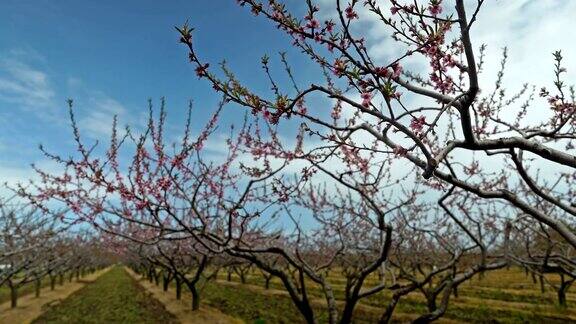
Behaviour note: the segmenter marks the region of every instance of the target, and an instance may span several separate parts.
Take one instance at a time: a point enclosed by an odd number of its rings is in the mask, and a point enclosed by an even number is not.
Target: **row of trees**
[[[46,280],[49,280],[50,289],[54,290],[57,282],[63,286],[65,279],[72,281],[74,277],[79,278],[88,272],[92,272],[109,264],[110,256],[103,252],[102,245],[93,235],[83,231],[75,233],[56,219],[45,214],[30,205],[13,202],[14,198],[6,201],[0,201],[0,287],[4,286],[9,288],[12,309],[17,306],[19,292],[24,286],[33,285],[35,296],[39,297]]]
[[[222,103],[196,137],[192,135],[190,109],[185,129],[178,144],[165,140],[166,118],[163,101],[156,117],[151,106],[147,127],[140,135],[129,128],[122,132],[114,123],[111,142],[104,153],[83,140],[70,103],[71,122],[78,155],[66,158],[45,152],[47,157],[61,164],[64,172],[56,174],[37,169],[41,182],[14,190],[48,214],[58,202],[72,211],[73,222],[87,222],[110,236],[134,267],[147,270],[151,279],[159,276],[154,269],[164,269],[168,283],[171,278],[191,289],[194,310],[199,307],[201,287],[227,261],[255,266],[267,276],[278,278],[307,323],[317,322],[309,284],[319,287],[329,314],[329,323],[350,323],[359,301],[387,290],[393,295],[381,312],[380,322],[389,322],[399,301],[411,292],[423,294],[428,308],[415,322],[430,322],[444,315],[459,286],[479,274],[511,266],[521,266],[545,282],[547,273],[560,274],[561,283],[550,282],[557,289],[560,303],[566,305],[565,293],[576,277],[574,251],[576,236],[574,228],[576,175],[575,137],[576,115],[574,92],[561,80],[565,72],[560,51],[554,54],[554,89],[541,88],[539,100],[529,85],[509,96],[502,88],[506,54],[494,83],[480,86],[478,76],[483,69],[484,47],[476,48],[469,35],[484,1],[478,0],[474,6],[437,0],[404,3],[391,0],[388,8],[376,1],[335,1],[334,15],[321,14],[320,7],[308,0],[305,14],[289,11],[287,6],[275,0],[265,2],[243,0],[238,3],[274,23],[317,68],[319,76],[315,84],[301,86],[284,53],[280,56],[281,69],[274,69],[267,56],[260,61],[272,92],[258,93],[242,83],[224,64],[220,74],[198,55],[189,25],[177,28],[197,75],[225,97]],[[205,149],[217,126],[221,110],[227,103],[248,109],[243,123],[232,128],[220,155]],[[370,14],[391,36],[369,41],[390,43],[402,54],[382,62],[372,57],[369,42],[359,32],[359,22]],[[341,271],[346,278],[344,303],[337,303],[329,271]],[[291,87],[285,88],[274,75],[283,70]],[[425,62],[427,71],[409,71],[412,62]],[[280,130],[283,125],[295,130],[293,135]],[[378,276],[378,283],[366,283],[369,276]]]

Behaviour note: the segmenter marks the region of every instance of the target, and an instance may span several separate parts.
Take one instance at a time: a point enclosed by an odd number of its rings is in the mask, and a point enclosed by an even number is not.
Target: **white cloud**
[[[76,89],[82,86],[83,85],[83,81],[79,78],[75,77],[69,77],[67,80],[67,84],[69,88],[74,89]]]
[[[26,109],[45,109],[53,105],[55,94],[48,76],[46,73],[34,67],[29,64],[12,57],[8,57],[0,56],[0,101],[18,105]]]
[[[98,139],[111,137],[113,120],[114,116],[118,116],[121,120],[122,124],[128,122],[127,117],[126,108],[120,103],[114,99],[102,93],[93,93],[85,102],[79,101],[74,105],[80,108],[80,112],[77,116],[80,129],[82,133],[85,133],[92,137]]]
[[[40,178],[34,169],[29,164],[18,164],[0,160],[0,197],[6,197],[9,193],[10,190],[5,187],[5,184],[12,188],[14,188],[19,183],[25,186],[31,181],[38,182]],[[34,163],[38,168],[49,173],[55,174],[62,170],[62,167],[54,161],[42,159]]]

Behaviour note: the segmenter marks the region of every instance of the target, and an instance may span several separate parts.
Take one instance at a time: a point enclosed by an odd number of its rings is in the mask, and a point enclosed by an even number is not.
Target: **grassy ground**
[[[163,304],[170,313],[174,314],[177,319],[183,324],[197,324],[201,323],[220,324],[243,324],[245,322],[237,318],[232,317],[224,313],[217,309],[204,304],[202,306],[199,310],[192,311],[191,306],[191,300],[187,295],[179,301],[174,293],[168,293],[164,291],[161,285],[156,286],[154,283],[142,278],[130,270],[126,268],[127,272],[138,281],[138,283],[154,296],[154,298]]]
[[[71,295],[75,292],[86,286],[86,284],[92,283],[105,273],[111,269],[107,268],[85,276],[81,280],[68,283],[62,286],[56,286],[55,290],[45,289],[39,297],[36,297],[34,293],[21,296],[18,299],[18,306],[12,309],[10,301],[0,304],[0,323],[30,323],[43,314],[50,305],[57,303]]]
[[[479,323],[576,323],[576,293],[568,293],[568,308],[558,308],[555,292],[548,287],[546,292],[542,293],[538,283],[533,283],[531,278],[518,269],[510,269],[491,272],[481,279],[477,277],[462,286],[459,290],[459,297],[453,297],[447,313],[444,318],[445,322]],[[247,285],[239,284],[239,279],[233,275],[233,283],[225,282],[225,274],[221,273],[218,283],[209,284],[204,294],[204,302],[226,313],[249,322],[278,323],[298,323],[303,321],[287,295],[282,293],[283,287],[278,280],[272,281],[271,290],[263,290],[263,278],[255,271],[249,276]],[[389,298],[389,293],[380,293],[362,301],[358,307],[355,318],[360,323],[376,322]],[[408,320],[419,314],[426,312],[425,301],[420,293],[413,293],[402,299],[397,308],[396,321]],[[323,307],[324,300],[320,288],[310,284],[309,289],[315,301],[319,323],[326,317]],[[343,298],[344,279],[335,272],[331,277],[337,298]],[[374,283],[378,279],[370,278]]]
[[[439,323],[576,323],[576,293],[568,293],[568,308],[558,308],[554,290],[549,289],[542,294],[538,283],[535,283],[519,269],[509,269],[489,273],[482,279],[476,277],[459,288],[459,297],[453,297],[447,314]],[[102,276],[94,283],[85,287],[43,315],[36,323],[169,323],[177,321],[157,301],[153,299],[121,268],[117,267]],[[238,276],[233,276],[232,282],[225,281],[225,274],[221,272],[219,280],[208,284],[202,294],[202,304],[216,308],[229,315],[243,320],[247,323],[303,323],[302,318],[277,279],[272,281],[270,290],[263,289],[263,277],[255,270],[249,275],[247,284],[240,284]],[[365,299],[358,305],[355,316],[355,323],[373,323],[377,321],[390,297],[388,291]],[[414,293],[403,298],[397,307],[394,322],[407,321],[427,311],[422,294]],[[320,288],[310,283],[308,287],[320,323],[326,322],[325,302]],[[345,281],[335,270],[330,277],[337,298],[342,299]],[[183,298],[190,301],[191,295],[183,286]],[[377,278],[370,278],[369,283],[376,284]],[[168,294],[175,294],[173,284]]]
[[[274,295],[238,286],[232,286],[217,284],[209,284],[206,288],[203,296],[206,304],[218,309],[227,314],[241,319],[248,323],[304,323],[300,314],[288,296],[278,294]]]
[[[176,323],[175,318],[158,302],[150,296],[121,267],[115,267],[103,275],[95,282],[86,286],[46,312],[33,323]]]
[[[19,296],[23,296],[27,294],[34,293],[35,291],[35,282],[30,282],[26,284],[19,288],[18,293]],[[10,300],[10,288],[6,284],[0,287],[0,304]],[[43,290],[50,285],[50,278],[46,277],[42,279],[41,284],[42,290]],[[59,281],[57,281],[57,286],[59,285]],[[67,283],[69,280],[64,281]]]
[[[29,294],[35,294],[35,287],[36,283],[33,281],[28,283],[27,283],[22,286],[18,289],[18,295],[23,296]],[[0,303],[6,302],[10,300],[10,290],[7,284],[0,286]],[[44,276],[41,281],[41,295],[46,289],[50,290],[50,279],[48,276]],[[64,277],[63,283],[65,284],[70,282],[69,278],[69,272]],[[58,276],[55,283],[55,287],[61,286],[59,277]],[[76,276],[73,276],[72,281],[76,281],[77,280]]]

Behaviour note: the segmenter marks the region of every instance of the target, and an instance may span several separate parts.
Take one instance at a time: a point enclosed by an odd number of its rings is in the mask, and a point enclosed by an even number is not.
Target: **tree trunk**
[[[10,290],[11,304],[11,308],[16,308],[17,306],[18,295],[18,291],[17,286],[11,285],[10,285]]]
[[[60,286],[64,285],[64,275],[62,272],[59,276],[59,282]]]
[[[560,306],[564,308],[567,306],[566,299],[566,289],[561,286],[558,290],[557,295],[558,293],[558,301]]]
[[[228,282],[232,281],[232,275],[231,271],[228,271],[227,274],[227,281],[230,281]]]
[[[561,283],[559,288],[557,292],[558,296],[559,305],[564,308],[568,305],[567,304],[566,295],[567,291],[574,281],[574,280],[565,281],[565,279],[563,275],[561,275]]]
[[[177,275],[175,279],[176,285],[176,296],[177,300],[180,300],[181,298],[182,285],[182,281]]]
[[[171,281],[167,280],[170,279],[166,276],[163,276],[163,290],[165,293],[168,289],[169,283]]]
[[[352,319],[355,306],[357,302],[357,299],[350,299],[346,300],[344,308],[340,321],[341,324],[352,323],[353,323],[353,319]],[[337,312],[335,302],[332,303],[335,304],[330,306],[333,306],[328,308],[334,308],[331,310],[329,310],[329,313],[333,312]],[[335,316],[331,315],[330,317],[332,318]]]
[[[430,313],[436,310],[437,308],[436,300],[436,296],[435,295],[433,296],[426,296],[427,298],[427,307]]]
[[[35,279],[35,297],[38,298],[40,297],[41,287],[41,280],[39,277]]]
[[[54,290],[55,288],[56,280],[56,276],[52,276],[51,274],[50,279],[50,284],[51,290]]]
[[[389,323],[392,317],[392,315],[399,300],[399,297],[393,295],[392,299],[387,306],[385,311],[382,315],[380,319],[379,323],[384,324],[385,324]]]
[[[194,311],[199,310],[200,306],[200,296],[198,291],[196,287],[195,286],[191,286],[190,289],[192,296],[192,310]]]
[[[315,324],[315,321],[313,311],[309,304],[302,304],[298,307],[306,322],[306,323],[311,324]]]
[[[153,283],[153,276],[154,278],[153,273],[154,272],[153,268],[149,268],[148,271],[148,279],[150,283]]]
[[[267,291],[270,287],[270,282],[272,278],[271,276],[267,276],[266,278],[265,276],[265,288]]]
[[[540,283],[540,287],[541,293],[545,293],[545,286],[544,279],[543,275],[540,275],[539,278]]]
[[[329,318],[328,319],[329,324],[335,324],[338,320],[338,309],[332,288],[325,280],[322,285],[327,304]],[[353,310],[355,305],[358,300],[354,294],[349,291],[346,291],[346,301],[344,309],[340,323],[345,324],[354,322],[352,320]],[[347,290],[349,286],[350,287],[347,282]],[[351,297],[347,297],[351,295]]]

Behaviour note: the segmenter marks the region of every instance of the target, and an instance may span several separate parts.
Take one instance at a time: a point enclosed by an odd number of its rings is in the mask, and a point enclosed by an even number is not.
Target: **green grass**
[[[562,323],[572,322],[569,316],[576,317],[576,294],[568,293],[569,305],[566,309],[558,307],[553,291],[548,290],[544,295],[539,290],[539,285],[534,283],[520,269],[512,268],[491,272],[482,279],[474,278],[460,288],[460,298],[452,297],[450,305],[444,318],[458,322],[469,323]],[[227,300],[213,305],[226,313],[232,314],[252,323],[257,317],[267,323],[283,323],[282,316],[286,316],[289,309],[296,313],[296,308],[283,304],[291,303],[288,297],[275,295],[271,296],[242,285],[233,286],[211,283],[211,294],[223,294]],[[362,300],[355,312],[355,321],[359,323],[371,323],[375,322],[390,299],[390,293],[385,291]],[[416,291],[401,299],[396,309],[399,316],[423,314],[427,311],[425,299]],[[336,298],[342,300],[344,293],[344,278],[335,271],[330,276]],[[248,285],[263,286],[263,278],[255,271],[247,276]],[[243,305],[235,300],[258,300],[258,307],[247,306],[239,312],[234,314],[230,310]],[[317,299],[323,299],[323,294],[319,286],[309,283],[308,287],[310,296]],[[325,311],[320,305],[314,305],[319,322],[323,322]],[[271,289],[283,290],[281,283],[275,278],[271,283]],[[282,303],[280,312],[274,311],[276,303]],[[289,322],[299,318],[296,314],[290,314]],[[247,316],[243,313],[259,314],[259,317]],[[262,301],[250,295],[265,296]],[[233,274],[233,281],[238,282],[239,278]],[[221,274],[220,279],[224,281],[226,276]],[[370,278],[373,283],[377,278]],[[549,279],[556,279],[551,275]]]
[[[35,281],[31,281],[21,286],[18,290],[18,296],[20,297],[29,294],[35,294]],[[10,301],[10,289],[7,284],[0,286],[0,303],[2,303]],[[41,289],[40,296],[46,291],[50,291],[50,280],[49,276],[44,276],[41,280]],[[70,281],[69,279],[70,273],[66,273],[63,280],[64,285],[68,284]],[[57,277],[55,283],[55,288],[61,287],[60,283],[60,279],[61,278]],[[77,280],[75,274],[72,279],[73,281]]]
[[[35,282],[30,282],[25,284],[18,289],[18,294],[19,296],[23,296],[30,293],[34,293],[35,291]],[[0,303],[4,303],[5,302],[10,301],[10,289],[6,283],[5,285],[1,286],[0,289]],[[41,286],[43,288],[49,286],[50,282],[49,278],[46,277],[42,279]],[[42,295],[42,290],[41,293]]]
[[[534,283],[520,271],[512,269],[492,273],[482,280],[474,279],[462,286],[459,299],[454,297],[444,318],[461,323],[565,323],[576,315],[576,311],[571,303],[575,301],[576,294],[569,293],[569,306],[566,310],[557,307],[551,291],[541,294],[538,285]],[[137,284],[120,268],[115,268],[91,285],[86,287],[43,316],[39,322],[82,323],[161,323],[174,321],[166,312],[162,306],[156,306]],[[201,303],[216,308],[229,315],[243,320],[247,323],[303,323],[303,319],[287,295],[277,293],[284,290],[280,282],[276,279],[271,282],[271,291],[263,291],[263,278],[256,271],[248,276],[248,285],[239,284],[236,275],[233,279],[237,284],[230,285],[218,282],[209,282],[202,294]],[[377,321],[390,297],[390,292],[382,292],[362,300],[355,312],[355,323],[373,323]],[[412,293],[402,299],[397,307],[396,321],[405,321],[416,315],[426,312],[425,302],[420,293]],[[328,320],[321,290],[317,285],[308,284],[310,297],[316,300],[314,307],[318,322],[323,323]],[[343,278],[335,272],[331,278],[337,299],[343,299]],[[192,298],[184,285],[182,298],[187,299]],[[91,314],[89,320],[82,317],[84,314]],[[173,282],[169,293],[175,293]],[[250,285],[255,285],[262,288],[256,289]]]
[[[154,299],[120,267],[115,267],[100,277],[93,283],[86,286],[73,294],[59,304],[50,309],[33,323],[177,323],[177,321],[159,302]]]
[[[210,283],[206,288],[203,295],[205,304],[219,309],[229,315],[242,319],[248,323],[304,323],[303,319],[289,297],[283,296],[270,296],[240,287],[228,286]]]

